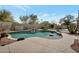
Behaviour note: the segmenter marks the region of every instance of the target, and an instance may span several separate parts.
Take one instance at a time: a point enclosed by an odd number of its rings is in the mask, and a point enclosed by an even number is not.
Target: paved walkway
[[[7,52],[14,53],[53,53],[51,52],[56,53],[75,53],[75,51],[71,49],[70,45],[74,42],[74,40],[76,37],[72,35],[70,35],[63,33],[63,38],[61,39],[55,39],[57,40],[53,39],[48,39],[36,37],[28,38],[25,40],[13,43],[5,46],[1,46],[0,48],[0,52],[7,53]]]

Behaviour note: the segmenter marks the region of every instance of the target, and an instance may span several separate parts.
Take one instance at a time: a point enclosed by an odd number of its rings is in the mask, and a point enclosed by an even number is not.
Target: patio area
[[[63,38],[59,39],[47,39],[38,37],[26,38],[26,40],[21,41],[17,42],[4,46],[0,46],[0,53],[75,53],[75,52],[70,46],[72,43],[73,45],[74,39],[77,37],[72,35],[71,35],[63,33],[61,34],[63,34]]]

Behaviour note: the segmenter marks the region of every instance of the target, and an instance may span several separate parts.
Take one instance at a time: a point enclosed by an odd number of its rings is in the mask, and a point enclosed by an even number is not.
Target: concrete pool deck
[[[73,40],[77,37],[72,35],[71,35],[63,33],[61,34],[63,34],[63,38],[59,39],[48,39],[37,37],[28,38],[25,40],[17,42],[4,46],[0,46],[0,53],[74,53],[76,52],[72,49],[71,49],[70,45],[75,41]]]

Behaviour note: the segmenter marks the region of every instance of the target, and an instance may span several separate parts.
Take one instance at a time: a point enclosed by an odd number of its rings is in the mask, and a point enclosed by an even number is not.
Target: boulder
[[[72,43],[71,48],[77,52],[79,52],[79,40],[77,39],[75,39],[73,45]]]

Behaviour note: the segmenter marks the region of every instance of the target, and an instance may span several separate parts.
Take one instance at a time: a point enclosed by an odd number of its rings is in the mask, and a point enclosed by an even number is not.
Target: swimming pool
[[[54,32],[47,31],[43,31],[31,32],[26,31],[22,31],[20,32],[14,32],[8,33],[14,38],[24,38],[37,37],[42,37],[43,38],[50,37],[50,35],[53,35],[51,37],[54,37],[52,38],[57,37],[59,36],[58,33],[57,33],[53,31]]]

